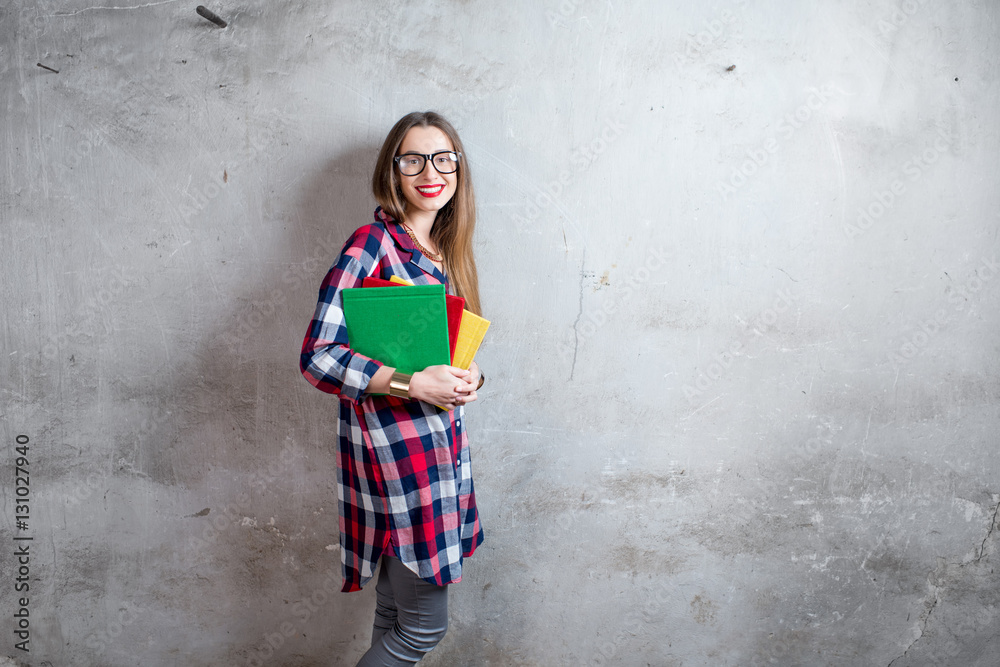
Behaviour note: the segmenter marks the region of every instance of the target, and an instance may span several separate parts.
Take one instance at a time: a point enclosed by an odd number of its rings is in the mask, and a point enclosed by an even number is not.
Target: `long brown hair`
[[[471,176],[461,140],[453,126],[441,115],[432,111],[408,113],[395,124],[382,145],[373,174],[372,185],[374,197],[385,212],[397,221],[404,222],[406,205],[394,159],[407,131],[416,126],[439,128],[450,140],[455,150],[460,154],[457,186],[454,196],[437,214],[431,233],[431,238],[441,253],[445,270],[456,293],[465,299],[467,309],[476,314],[481,314],[477,272],[472,243],[476,218],[475,201]]]

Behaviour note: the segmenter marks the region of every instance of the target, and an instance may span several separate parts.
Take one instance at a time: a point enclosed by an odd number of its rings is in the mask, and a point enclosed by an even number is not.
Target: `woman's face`
[[[421,212],[434,215],[449,202],[454,195],[457,187],[458,173],[441,174],[428,160],[422,171],[414,176],[406,176],[397,170],[403,194],[407,202],[407,217],[420,216]],[[400,145],[396,155],[414,154],[429,155],[443,151],[455,151],[453,144],[444,132],[433,126],[415,126],[408,131]]]

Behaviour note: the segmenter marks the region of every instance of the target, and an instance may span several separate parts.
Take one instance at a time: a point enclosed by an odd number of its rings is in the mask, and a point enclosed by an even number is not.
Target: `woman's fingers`
[[[458,407],[472,402],[478,399],[475,390],[465,393],[461,393],[460,388],[456,388],[453,397],[447,402],[436,404],[448,410],[452,410]]]
[[[476,400],[475,385],[468,381],[469,371],[455,367],[444,365],[438,365],[426,369],[413,375],[410,385],[410,396],[449,410]]]
[[[477,395],[475,391],[472,391],[467,394],[458,397],[458,401],[463,404],[472,402],[477,400]]]

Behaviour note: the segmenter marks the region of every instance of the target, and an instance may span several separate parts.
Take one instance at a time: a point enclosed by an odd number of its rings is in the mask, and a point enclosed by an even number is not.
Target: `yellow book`
[[[490,321],[464,309],[452,362],[453,366],[468,370],[486,334]]]

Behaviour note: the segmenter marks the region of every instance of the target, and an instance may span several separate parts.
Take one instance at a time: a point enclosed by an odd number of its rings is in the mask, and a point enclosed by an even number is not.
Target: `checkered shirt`
[[[364,277],[390,278],[392,274],[417,284],[447,284],[447,278],[415,246],[402,227],[378,207],[374,222],[353,232],[320,286],[318,303],[301,350],[300,367],[305,378],[318,389],[339,396],[337,467],[341,557],[345,592],[360,590],[374,575],[377,562],[384,552],[394,555],[421,578],[438,585],[460,582],[463,557],[470,556],[483,539],[475,498],[463,406],[448,412],[423,402],[387,396],[366,396],[365,389],[382,363],[350,350],[340,290],[361,287]]]

